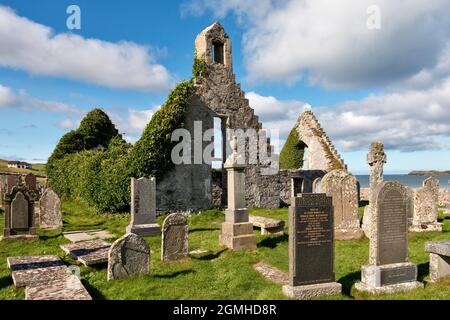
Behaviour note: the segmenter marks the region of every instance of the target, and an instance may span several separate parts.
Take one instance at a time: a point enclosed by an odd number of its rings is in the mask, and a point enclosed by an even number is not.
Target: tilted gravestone
[[[283,293],[290,298],[301,299],[305,299],[327,295],[336,295],[340,294],[342,289],[341,284],[335,282],[334,259],[334,235],[332,199],[324,194],[301,194],[291,198],[291,205],[289,209],[289,284],[283,287]]]
[[[59,196],[51,188],[47,188],[44,193],[41,197],[39,203],[40,207],[39,218],[39,224],[40,228],[49,230],[56,229],[62,227],[62,223],[61,202]]]
[[[156,180],[154,177],[150,179],[143,177],[138,179],[131,178],[131,221],[126,230],[127,233],[134,233],[140,236],[152,236],[160,234],[160,227],[156,222]]]
[[[32,173],[28,173],[25,177],[25,183],[27,187],[29,192],[36,192],[37,190],[37,181],[36,176]]]
[[[439,180],[432,177],[430,177],[423,181],[423,186],[414,192],[414,210],[412,224],[410,230],[414,232],[439,231],[442,231],[442,224],[438,222],[439,187]]]
[[[108,272],[107,277],[108,281],[116,279],[124,279],[134,275],[148,274],[150,271],[150,256],[151,254],[150,249],[147,243],[144,239],[133,233],[129,233],[120,238],[113,243],[109,250],[108,257]]]
[[[34,218],[34,199],[28,192],[27,187],[22,185],[20,186],[16,186],[12,188],[11,193],[5,194],[5,222],[3,234],[3,239],[37,239]]]
[[[378,185],[374,193],[373,198],[371,217],[371,227],[369,254],[369,264],[362,267],[362,281],[356,284],[356,288],[361,291],[365,291],[373,293],[390,293],[398,291],[412,290],[416,288],[423,287],[423,284],[417,281],[417,266],[409,262],[408,255],[408,224],[409,194],[406,187],[397,182],[383,182]]]
[[[186,218],[183,214],[179,213],[173,213],[168,216],[164,221],[162,229],[162,242],[161,259],[164,261],[170,261],[182,259],[188,256],[189,251],[188,246],[188,223]]]
[[[337,169],[329,172],[322,178],[320,189],[329,196],[332,197],[334,216],[334,221],[335,239],[342,240],[349,240],[363,238],[364,234],[360,226],[358,215],[359,208],[358,189],[357,179],[351,174],[345,170]]]

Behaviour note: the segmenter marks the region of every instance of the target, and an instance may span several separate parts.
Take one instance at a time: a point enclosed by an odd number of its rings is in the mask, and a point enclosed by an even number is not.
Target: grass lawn
[[[189,250],[202,249],[209,251],[199,256],[192,256],[182,261],[162,264],[160,257],[161,237],[146,237],[152,251],[151,260],[151,274],[124,280],[106,282],[106,268],[81,267],[82,282],[94,299],[286,299],[282,293],[280,285],[269,282],[253,269],[252,265],[260,261],[270,264],[284,271],[288,272],[288,236],[277,237],[261,236],[257,230],[258,251],[235,253],[219,245],[220,224],[225,218],[219,210],[211,210],[189,217]],[[444,218],[441,212],[440,218],[444,223],[444,231],[419,234],[410,234],[410,260],[419,266],[419,281],[425,282],[425,289],[391,295],[380,295],[376,296],[358,292],[352,287],[360,278],[360,266],[368,262],[368,239],[354,241],[336,241],[336,255],[335,260],[336,280],[343,285],[343,295],[330,299],[450,299],[450,278],[435,284],[428,284],[428,255],[424,250],[424,243],[429,240],[450,239],[450,216]],[[77,264],[59,248],[59,244],[68,243],[59,231],[44,232],[39,230],[40,239],[32,241],[0,241],[0,299],[24,299],[24,290],[14,288],[5,260],[9,256],[55,254],[59,256],[68,264]],[[107,215],[100,215],[82,201],[63,201],[64,230],[97,229],[106,229],[118,236],[122,236],[130,218],[127,214]],[[287,221],[287,208],[280,209],[251,209],[252,214],[283,219]],[[0,216],[0,224],[3,225],[3,212]],[[160,217],[158,222],[162,225],[164,217]]]

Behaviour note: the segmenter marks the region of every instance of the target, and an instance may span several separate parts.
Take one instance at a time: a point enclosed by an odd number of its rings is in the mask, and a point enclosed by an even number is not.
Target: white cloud
[[[231,12],[236,15],[244,30],[242,41],[248,77],[250,81],[276,81],[292,83],[304,77],[309,82],[333,88],[342,87],[380,87],[406,80],[417,86],[431,86],[447,75],[450,68],[450,2],[446,0],[346,0],[338,1],[314,0],[262,1],[257,0],[237,1],[197,0],[190,5],[186,4],[184,10],[196,14],[201,14],[209,10],[213,12],[216,18],[222,18]],[[368,15],[366,10],[371,5],[379,5],[381,16],[381,30],[370,30],[367,26]]]
[[[16,97],[10,88],[0,85],[0,107],[11,107],[16,105],[17,103],[17,99]]]
[[[393,93],[387,93],[369,96],[359,100],[349,100],[334,106],[315,107],[312,109],[325,131],[339,150],[348,151],[368,150],[370,143],[376,140],[384,141],[386,149],[395,150],[406,152],[432,150],[450,150],[450,76],[439,84],[427,89],[417,90],[413,89],[403,90]],[[247,95],[256,114],[260,115],[264,128],[279,129],[281,141],[285,139],[303,110],[309,106],[299,101],[280,101],[273,97],[264,97],[252,92]]]
[[[59,127],[63,129],[75,129],[77,125],[76,122],[75,122],[70,119],[64,119],[58,122],[58,127]]]
[[[19,16],[9,8],[0,5],[0,66],[24,70],[38,75],[64,77],[112,88],[116,88],[149,91],[160,91],[168,89],[172,82],[172,77],[164,66],[156,63],[154,58],[158,53],[153,54],[149,48],[132,42],[124,42],[115,43],[89,38],[84,38],[78,35],[69,33],[62,33],[56,34],[48,27]]]

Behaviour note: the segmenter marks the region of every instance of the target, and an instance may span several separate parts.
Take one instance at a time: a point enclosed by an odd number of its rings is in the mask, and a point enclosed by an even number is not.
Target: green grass
[[[258,242],[258,251],[235,253],[219,245],[220,224],[225,218],[219,210],[211,210],[189,217],[189,250],[202,249],[209,251],[198,256],[191,256],[183,261],[163,263],[160,258],[161,237],[146,237],[151,250],[151,271],[149,275],[136,277],[124,280],[106,282],[106,269],[81,267],[82,282],[94,299],[284,299],[280,285],[269,282],[252,268],[253,264],[261,261],[288,272],[288,236],[276,237],[262,236],[255,230]],[[428,284],[428,255],[424,250],[424,241],[450,238],[450,217],[445,218],[441,213],[440,218],[444,223],[444,231],[418,234],[410,234],[409,248],[411,261],[419,265],[419,281],[425,282],[425,289],[418,289],[410,292],[391,295],[370,295],[356,291],[353,287],[354,283],[360,279],[360,267],[368,261],[368,239],[350,241],[336,241],[335,249],[336,253],[335,262],[336,280],[343,285],[343,295],[327,299],[450,299],[450,278],[435,284]],[[38,230],[41,239],[33,241],[0,241],[0,299],[24,299],[24,290],[13,287],[10,273],[6,266],[6,257],[11,256],[24,255],[55,254],[59,256],[68,264],[77,264],[60,249],[58,245],[69,242],[57,231],[46,232]],[[95,229],[106,229],[118,236],[122,236],[130,218],[128,214],[101,215],[81,201],[63,201],[64,230]],[[251,214],[277,218],[287,221],[287,208],[280,209],[251,209]],[[164,217],[159,217],[158,222],[162,225]],[[0,222],[3,226],[3,214],[0,215]]]

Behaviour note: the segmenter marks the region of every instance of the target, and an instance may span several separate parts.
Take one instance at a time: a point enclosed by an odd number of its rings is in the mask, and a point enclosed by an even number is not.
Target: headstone
[[[335,282],[334,257],[334,235],[333,210],[332,199],[324,194],[314,193],[316,194],[299,194],[295,197],[291,198],[291,205],[289,211],[289,284],[283,287],[283,293],[290,298],[299,299],[306,299],[320,296],[341,294],[341,284]]]
[[[14,186],[18,186],[20,181],[19,176],[15,175],[8,175],[6,179],[6,193],[11,193]]]
[[[150,248],[144,239],[133,233],[128,233],[114,242],[109,250],[108,257],[108,276],[107,274],[108,281],[116,279],[124,279],[134,275],[144,274],[148,274],[150,270]]]
[[[414,200],[414,211],[412,225],[409,230],[415,232],[438,231],[442,231],[442,224],[438,222],[439,187],[439,180],[430,176],[429,178],[423,181],[423,186],[415,191]]]
[[[61,202],[58,195],[50,188],[48,188],[41,197],[39,202],[40,206],[39,220],[39,224],[40,228],[52,230],[53,229],[57,229],[62,227],[62,223]]]
[[[36,176],[32,173],[28,173],[25,177],[25,183],[27,187],[29,192],[36,192],[37,190],[37,181]]]
[[[232,154],[225,163],[224,167],[227,171],[227,187],[228,203],[225,212],[225,221],[222,225],[222,231],[219,239],[219,243],[235,251],[245,250],[247,249],[252,250],[256,249],[256,237],[253,232],[253,224],[249,222],[249,216],[245,200],[245,165],[238,164],[237,145],[237,138],[234,136],[230,143],[232,148]]]
[[[423,284],[417,281],[417,266],[409,262],[408,255],[408,191],[406,187],[397,182],[383,182],[378,185],[373,195],[373,199],[371,217],[371,227],[369,254],[369,264],[362,267],[362,281],[356,284],[356,288],[361,291],[366,291],[372,293],[391,293],[399,291],[405,291],[423,287]]]
[[[332,170],[323,177],[321,183],[321,190],[329,196],[332,197],[334,216],[334,225],[335,239],[340,240],[349,240],[362,238],[364,234],[360,226],[358,215],[359,208],[358,193],[358,186],[356,178],[346,170],[338,169],[336,170]]]
[[[0,175],[0,207],[4,207],[3,200],[5,194],[7,189],[7,176],[5,175]]]
[[[369,205],[366,206],[364,210],[363,221],[362,228],[367,237],[372,233],[371,229],[373,226],[369,223],[372,221],[371,216],[371,205],[374,201],[373,197],[376,189],[379,184],[383,182],[383,167],[387,160],[387,157],[384,151],[384,144],[380,141],[376,141],[371,144],[371,148],[369,153],[367,156],[367,161],[370,167],[370,173],[369,196]]]
[[[189,252],[188,245],[188,223],[186,218],[183,214],[179,213],[173,213],[168,216],[164,221],[163,225],[162,240],[162,244],[161,257],[162,261],[172,261],[182,259],[188,256]]]
[[[22,185],[13,187],[11,193],[5,194],[5,224],[2,239],[37,239],[34,217],[34,199],[28,192],[27,188]]]
[[[425,245],[425,250],[430,253],[429,272],[430,282],[435,282],[440,280],[441,278],[450,276],[450,240],[439,241],[427,242]]]
[[[156,222],[156,179],[154,178],[149,179],[144,177],[139,179],[131,178],[131,221],[126,230],[127,233],[133,233],[142,236],[152,236],[160,234],[160,227]]]

